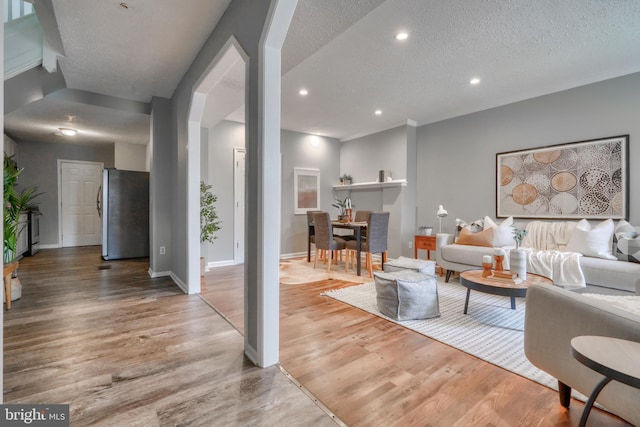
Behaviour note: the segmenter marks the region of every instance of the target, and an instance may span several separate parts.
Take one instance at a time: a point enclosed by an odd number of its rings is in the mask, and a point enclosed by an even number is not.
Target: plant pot
[[[526,272],[527,274],[526,265],[526,252],[521,249],[512,249],[509,254],[510,271],[517,274],[520,279],[525,280],[527,279]]]

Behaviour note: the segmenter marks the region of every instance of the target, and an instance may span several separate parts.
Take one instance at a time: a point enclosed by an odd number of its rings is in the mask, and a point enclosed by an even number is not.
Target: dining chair
[[[368,225],[370,215],[372,211],[364,210],[356,211],[354,218],[354,222],[366,222]],[[348,235],[340,236],[345,241],[356,240],[356,236],[352,234]],[[361,232],[361,238],[366,240],[366,228],[363,228]]]
[[[361,252],[366,252],[366,266],[369,272],[370,277],[373,277],[373,269],[371,255],[373,253],[380,253],[382,257],[382,264],[386,263],[387,253],[388,227],[390,212],[371,212],[369,220],[367,234],[367,239],[361,242]],[[351,251],[357,251],[357,240],[351,240],[346,242],[347,253],[354,253]],[[348,255],[347,258],[354,258]]]
[[[315,229],[313,219],[313,214],[323,212],[319,210],[315,210],[317,211],[307,211],[307,216],[308,238],[308,256],[310,253],[311,244],[315,244]],[[308,262],[310,262],[310,259],[308,259]]]
[[[337,264],[337,255],[336,251],[341,251],[346,248],[346,244],[344,240],[333,236],[333,229],[329,213],[325,212],[314,212],[313,215],[315,245],[316,247],[314,261],[314,270],[316,267],[319,254],[319,250],[327,250],[325,262],[327,262],[327,271],[330,271],[331,267],[332,259],[335,258]],[[347,268],[345,262],[345,272]],[[332,252],[334,256],[330,256]]]

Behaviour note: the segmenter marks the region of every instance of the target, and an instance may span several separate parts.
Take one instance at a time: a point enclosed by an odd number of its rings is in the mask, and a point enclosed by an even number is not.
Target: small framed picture
[[[319,169],[303,168],[296,168],[294,170],[294,200],[295,214],[304,214],[308,211],[320,210],[320,173]]]

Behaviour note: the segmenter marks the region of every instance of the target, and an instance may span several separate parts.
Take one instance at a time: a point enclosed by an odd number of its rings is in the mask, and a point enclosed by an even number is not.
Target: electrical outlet
[[[409,248],[413,248],[413,241],[409,241],[409,245],[408,246]]]
[[[160,253],[161,255],[165,255],[166,253],[166,247],[164,246],[160,246],[159,251],[160,249]]]

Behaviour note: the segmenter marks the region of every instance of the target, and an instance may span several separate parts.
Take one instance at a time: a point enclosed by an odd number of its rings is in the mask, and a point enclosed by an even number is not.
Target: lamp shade
[[[437,217],[442,218],[442,217],[446,217],[448,214],[447,209],[446,211],[443,207],[443,205],[439,205],[439,207],[436,213]]]

